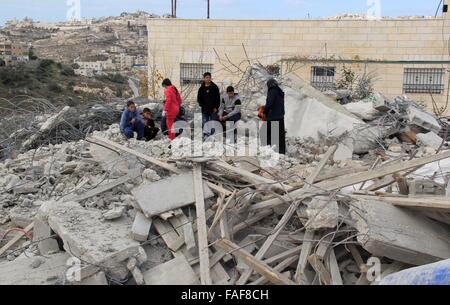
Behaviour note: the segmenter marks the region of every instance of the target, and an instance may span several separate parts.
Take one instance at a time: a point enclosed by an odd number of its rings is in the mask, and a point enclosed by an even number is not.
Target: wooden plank
[[[164,241],[170,250],[174,251],[175,252],[179,250],[184,244],[184,238],[180,237],[174,230],[172,226],[166,222],[160,219],[154,219],[153,224],[158,233]]]
[[[134,179],[140,176],[141,172],[138,170],[134,170],[125,176],[121,177],[110,183],[96,187],[96,188],[88,191],[82,195],[78,196],[72,196],[64,199],[64,202],[74,201],[75,202],[79,202],[85,200],[103,193],[108,191],[116,187],[125,183],[130,180]]]
[[[401,207],[418,208],[422,210],[426,210],[440,212],[450,212],[450,198],[446,197],[407,197],[395,197],[379,196],[375,197],[373,196],[355,195],[351,197],[372,200],[377,200]]]
[[[272,244],[284,228],[289,221],[292,216],[296,211],[301,201],[296,201],[290,206],[277,225],[274,229],[272,234],[270,234],[264,243],[258,251],[255,256],[256,259],[263,259],[266,253]],[[250,269],[241,276],[237,282],[238,285],[245,285],[251,275],[253,271]]]
[[[237,191],[235,190],[229,197],[227,201],[224,205],[220,207],[220,210],[218,209],[217,213],[214,220],[210,227],[208,233],[208,237],[212,232],[212,231],[217,224],[220,220],[221,219],[223,214],[226,210],[235,197]]]
[[[303,246],[300,246],[293,248],[274,256],[264,260],[264,262],[270,265],[270,264],[277,263],[281,261],[294,256],[298,256],[300,254],[302,247]]]
[[[297,260],[297,257],[293,256],[292,256],[285,259],[276,266],[273,269],[278,272],[283,272],[283,271]],[[250,283],[249,285],[263,285],[267,283],[269,281],[264,277],[260,277],[260,278]]]
[[[409,194],[408,187],[405,176],[395,173],[393,176],[395,180],[397,183],[399,189],[399,193],[403,195],[407,195]]]
[[[450,150],[442,153],[435,155],[420,158],[388,166],[383,167],[370,171],[347,176],[337,180],[338,181],[325,181],[315,184],[317,190],[313,191],[301,189],[290,192],[280,198],[274,198],[261,202],[250,207],[250,210],[257,210],[267,208],[272,208],[284,203],[292,201],[292,199],[297,199],[301,198],[309,193],[310,196],[314,194],[321,193],[325,191],[331,191],[338,190],[345,187],[354,185],[362,182],[389,175],[394,173],[403,171],[445,159],[450,158]]]
[[[319,256],[315,254],[308,256],[308,260],[311,265],[316,272],[319,277],[320,281],[326,285],[330,285],[332,284],[331,275],[324,265],[322,261]]]
[[[371,166],[363,166],[359,167],[355,167],[339,169],[333,169],[331,172],[327,171],[326,172],[319,175],[314,181],[314,183],[317,183],[325,180],[329,180],[337,178],[344,176],[361,172],[366,172],[364,171],[370,170]]]
[[[367,267],[359,251],[354,244],[353,244],[346,245],[350,251],[352,256],[355,261],[357,266],[359,269],[361,273],[367,272]]]
[[[235,234],[240,231],[246,228],[247,228],[263,219],[268,216],[274,213],[272,209],[268,209],[266,210],[262,210],[250,217],[246,220],[234,226],[232,230],[231,234]]]
[[[181,175],[182,171],[174,166],[162,161],[127,147],[106,139],[101,138],[96,136],[91,137],[86,139],[94,144],[97,143],[102,144],[108,147],[112,147],[135,156],[151,163],[165,169],[169,171]],[[227,195],[231,194],[231,192],[210,182],[207,183],[209,187],[217,192]]]
[[[206,222],[206,215],[204,198],[203,187],[203,181],[202,174],[201,165],[197,163],[194,163],[193,168],[194,190],[196,202],[197,228],[199,251],[200,265],[201,281],[202,285],[211,285],[212,283],[210,272],[209,254],[208,241],[208,232]]]
[[[307,260],[312,250],[314,244],[314,240],[315,232],[311,230],[306,230],[304,243],[302,245],[302,250],[301,250],[299,259],[294,278],[296,283],[299,284],[306,280],[304,272],[307,265],[308,260]]]
[[[259,259],[263,259],[266,253],[274,241],[276,239],[290,219],[297,210],[301,202],[301,200],[293,202],[285,213],[282,218],[274,229],[272,234],[270,234],[264,243],[255,256],[255,257]],[[311,175],[305,179],[305,185],[304,189],[309,189],[312,184],[326,164],[331,157],[337,149],[336,145],[330,147]],[[242,285],[246,283],[251,276],[252,270],[248,270],[239,279],[237,283]]]
[[[282,191],[291,190],[292,188],[291,186],[283,184],[275,180],[270,179],[253,173],[241,168],[235,167],[223,161],[217,161],[212,164],[222,169],[227,170],[236,174],[243,180],[250,183],[255,185],[264,184],[270,185],[274,188]]]
[[[330,250],[327,262],[328,262],[328,266],[330,271],[331,279],[331,284],[334,285],[343,285],[343,283],[341,275],[339,270],[339,266],[336,258],[334,249],[330,249]]]
[[[34,222],[33,222],[27,226],[24,230],[24,232],[17,232],[19,233],[15,236],[7,243],[0,249],[0,257],[8,250],[13,246],[26,234],[23,233],[27,233],[29,232],[33,229],[34,225]]]
[[[236,257],[239,258],[253,270],[268,279],[272,283],[280,285],[295,285],[295,283],[288,279],[287,279],[268,265],[262,261],[256,258],[246,251],[230,241],[225,239],[219,239],[216,244],[224,250]]]

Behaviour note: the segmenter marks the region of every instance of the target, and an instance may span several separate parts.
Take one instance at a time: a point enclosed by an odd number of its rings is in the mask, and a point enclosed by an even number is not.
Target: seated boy
[[[142,111],[141,116],[143,117],[144,123],[144,138],[148,141],[153,140],[159,132],[159,128],[157,128],[153,119],[152,118],[152,114],[149,108],[144,108],[143,113]]]
[[[137,132],[137,140],[142,140],[144,135],[144,123],[142,118],[139,114],[136,107],[135,103],[132,101],[127,101],[127,108],[123,112],[121,118],[120,125],[120,129],[122,133],[129,139],[134,137],[134,132]]]

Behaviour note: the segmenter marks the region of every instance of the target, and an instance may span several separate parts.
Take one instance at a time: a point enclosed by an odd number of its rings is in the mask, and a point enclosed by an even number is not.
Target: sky
[[[211,0],[211,18],[222,19],[292,19],[315,18],[332,16],[344,13],[367,13],[380,12],[382,16],[392,16],[421,15],[434,16],[440,0],[310,0]],[[116,16],[123,12],[134,12],[138,10],[142,10],[159,15],[171,13],[171,0],[12,0],[0,0],[2,3],[0,11],[0,25],[13,18],[22,19],[26,17],[30,17],[37,21],[65,21],[72,5],[69,3],[80,2],[80,12],[81,18],[87,18],[109,16]],[[177,14],[179,18],[206,18],[206,0],[178,0]]]

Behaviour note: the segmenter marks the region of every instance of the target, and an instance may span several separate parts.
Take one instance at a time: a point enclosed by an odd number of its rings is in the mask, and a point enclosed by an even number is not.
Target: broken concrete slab
[[[182,255],[167,262],[157,266],[143,273],[146,285],[199,285],[200,283],[199,279],[192,268],[189,264],[187,260]]]
[[[51,228],[47,224],[37,217],[36,217],[34,221],[33,238],[33,242],[37,242],[39,250],[41,255],[46,255],[60,251],[58,243],[56,239],[51,237],[52,236],[52,232]]]
[[[24,228],[28,226],[28,225],[32,223],[37,213],[38,209],[37,207],[28,207],[16,206],[9,211],[9,217],[11,221],[14,226]]]
[[[131,257],[138,255],[140,244],[128,237],[132,224],[130,219],[123,217],[113,222],[105,221],[102,218],[102,212],[98,210],[84,208],[75,202],[55,203],[57,202],[49,202],[43,205],[42,209],[48,211],[48,223],[52,230],[57,233],[64,243],[64,249],[69,253],[85,261],[95,264],[102,265],[108,269],[108,275],[115,278],[122,279],[128,275],[128,271],[126,267],[126,260]]]
[[[65,272],[67,268],[67,262],[70,257],[67,253],[61,252],[56,254],[45,257],[46,258],[41,257],[39,264],[36,264],[35,257],[23,258],[19,258],[11,262],[6,262],[0,263],[0,285],[53,285],[64,282]]]
[[[306,224],[306,228],[311,230],[327,228],[335,228],[338,223],[338,218],[339,214],[337,201],[325,196],[318,196],[313,198],[311,202],[307,203],[306,213],[308,216],[308,220]]]
[[[285,92],[285,100],[286,114],[285,121],[288,137],[297,137],[303,139],[311,138],[315,140],[320,140],[321,135],[328,137],[339,137],[349,131],[353,130],[354,126],[358,124],[365,124],[361,120],[352,114],[342,106],[334,101],[330,98],[314,88],[294,74],[285,75],[283,79],[282,88]],[[265,104],[265,97],[263,96],[258,100],[258,104]],[[322,118],[317,121],[317,117]]]
[[[408,110],[408,113],[410,124],[416,125],[421,127],[427,130],[437,133],[441,130],[441,126],[437,120],[432,114],[425,111],[411,104]]]
[[[139,241],[146,241],[148,238],[152,223],[151,219],[146,218],[144,214],[138,211],[136,214],[133,224],[131,232],[131,236],[134,240]]]
[[[442,138],[434,132],[430,132],[425,134],[424,133],[420,133],[416,135],[416,141],[417,145],[422,146],[430,147],[436,149],[438,149],[443,143],[444,142]]]
[[[85,279],[80,282],[76,282],[73,284],[78,285],[93,286],[97,286],[108,285],[108,282],[105,273],[102,271],[99,272]]]
[[[186,206],[195,202],[193,179],[192,173],[188,173],[175,176],[159,181],[151,183],[145,183],[133,190],[132,192],[146,217],[150,217],[158,215],[168,211]],[[206,199],[213,197],[214,195],[206,183],[203,183],[204,197]]]
[[[371,200],[358,200],[360,201],[351,203],[350,212],[356,228],[359,232],[357,239],[366,250],[376,256],[387,257],[395,260],[413,265],[419,265],[431,263],[450,257],[450,236],[446,227],[413,211],[396,207],[387,203]]]
[[[350,112],[359,118],[366,121],[371,121],[377,118],[380,114],[379,110],[374,109],[373,104],[370,100],[365,100],[357,102],[349,103],[342,106],[345,108]]]

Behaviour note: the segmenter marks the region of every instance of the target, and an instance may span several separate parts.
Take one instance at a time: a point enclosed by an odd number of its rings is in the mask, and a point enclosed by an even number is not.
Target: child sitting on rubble
[[[149,141],[154,139],[158,133],[160,129],[156,127],[154,120],[153,121],[151,110],[148,108],[144,108],[143,112],[141,114],[142,117],[144,122],[144,137],[146,141]]]
[[[134,132],[137,132],[137,140],[142,140],[144,136],[144,122],[138,111],[134,102],[130,100],[127,102],[127,106],[122,113],[120,124],[120,129],[123,134],[129,139],[134,137]]]

